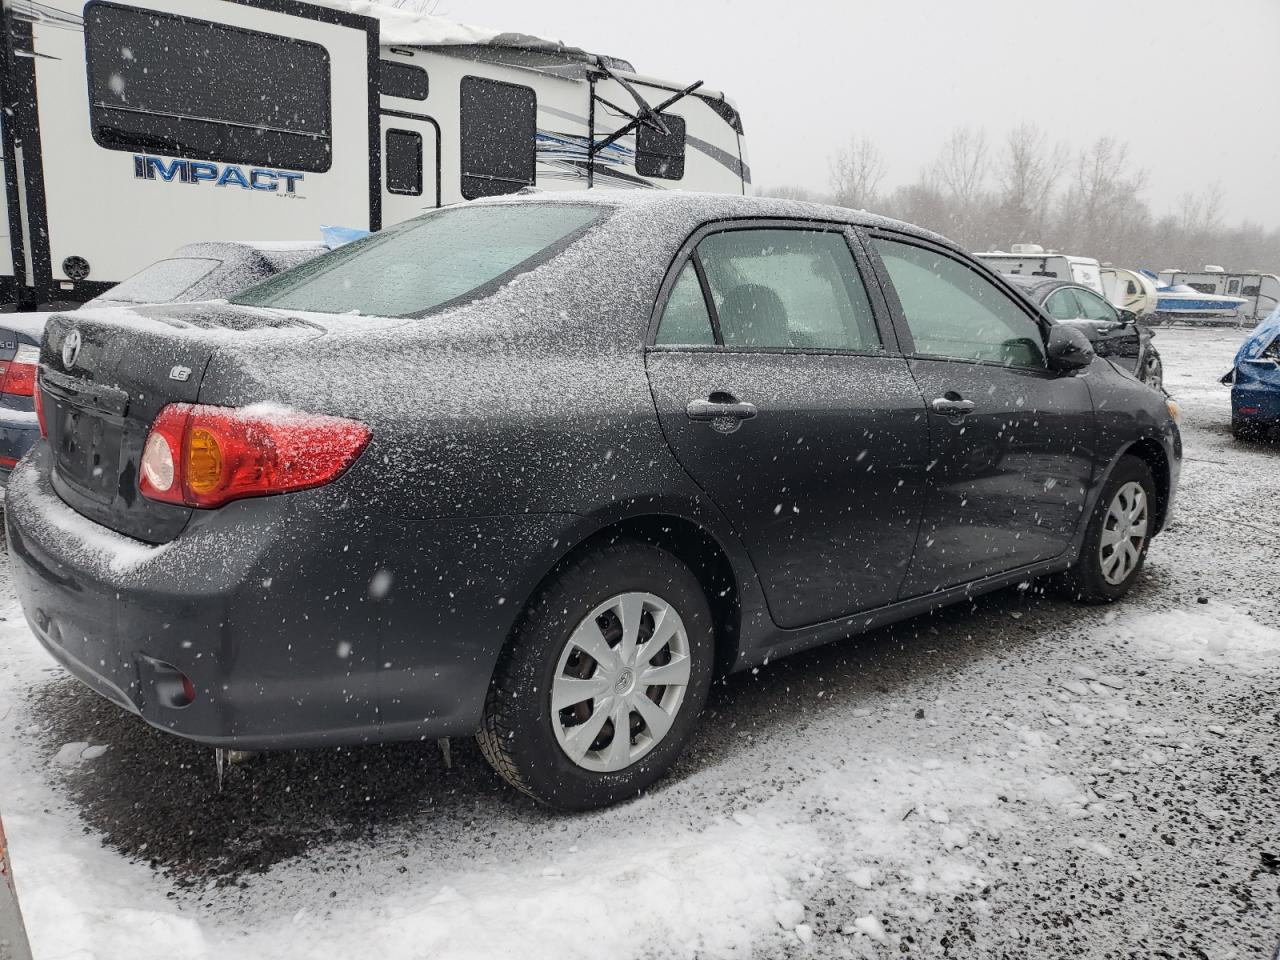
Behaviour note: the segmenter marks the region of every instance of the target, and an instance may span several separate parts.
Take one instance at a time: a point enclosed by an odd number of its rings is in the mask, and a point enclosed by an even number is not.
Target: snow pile
[[[1253,675],[1280,669],[1280,631],[1260,623],[1247,613],[1225,603],[1213,601],[1190,608],[1124,614],[1113,623],[1119,640],[1140,644],[1154,659],[1184,663],[1190,665],[1205,664]]]

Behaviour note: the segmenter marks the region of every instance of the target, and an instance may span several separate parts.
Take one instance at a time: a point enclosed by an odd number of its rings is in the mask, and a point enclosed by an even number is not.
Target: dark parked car
[[[1055,319],[1076,325],[1090,339],[1096,354],[1120,365],[1144,383],[1158,390],[1163,388],[1163,371],[1161,358],[1152,343],[1154,333],[1131,312],[1117,308],[1095,291],[1079,284],[1050,277],[1008,275],[1008,279],[1030,299]]]
[[[48,436],[13,474],[7,523],[13,582],[32,627],[54,656],[91,687],[159,728],[221,748],[260,749],[472,734],[509,783],[548,804],[584,809],[634,794],[660,777],[690,737],[713,677],[1043,574],[1062,573],[1083,600],[1112,601],[1128,591],[1173,503],[1181,456],[1179,432],[1164,398],[1093,356],[1078,328],[1051,323],[1001,278],[942,239],[906,225],[828,207],[739,197],[598,193],[570,198],[518,197],[447,208],[390,228],[271,279],[224,304],[139,307],[131,317],[83,312],[52,317],[41,356],[40,396]]]
[[[144,303],[183,302],[225,298],[279,272],[318,256],[327,248],[320,242],[247,242],[215,241],[185,245],[172,256],[153,264],[85,304],[85,308],[109,306],[133,306]],[[39,346],[49,313],[0,313],[0,486],[6,483],[13,466],[39,438],[33,393]]]

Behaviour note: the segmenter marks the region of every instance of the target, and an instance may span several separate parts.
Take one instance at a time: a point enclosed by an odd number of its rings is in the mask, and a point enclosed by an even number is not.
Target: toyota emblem
[[[80,351],[82,342],[81,333],[76,329],[72,329],[67,335],[64,341],[61,354],[64,366],[68,371],[73,367]]]

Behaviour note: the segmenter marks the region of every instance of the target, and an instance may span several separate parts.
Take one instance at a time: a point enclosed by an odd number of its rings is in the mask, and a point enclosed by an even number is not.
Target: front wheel
[[[1086,533],[1080,557],[1068,574],[1068,589],[1072,596],[1087,603],[1108,603],[1119,599],[1129,592],[1143,566],[1151,538],[1155,530],[1156,489],[1149,466],[1137,457],[1126,455],[1119,460],[1104,487]]]
[[[690,737],[707,697],[714,665],[714,637],[709,606],[701,585],[688,568],[668,552],[644,543],[625,542],[590,550],[565,565],[530,604],[501,658],[490,686],[478,742],[485,757],[508,783],[542,803],[568,810],[583,810],[607,805],[643,791],[665,773]]]
[[[1150,350],[1143,362],[1141,381],[1154,389],[1161,390],[1163,385],[1163,372],[1162,361],[1158,353],[1154,350]]]

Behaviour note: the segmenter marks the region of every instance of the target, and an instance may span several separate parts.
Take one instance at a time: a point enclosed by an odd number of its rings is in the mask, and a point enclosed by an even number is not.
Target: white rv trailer
[[[1247,298],[1247,303],[1238,308],[1237,315],[1240,321],[1258,322],[1268,317],[1280,304],[1280,276],[1256,271],[1237,272],[1225,270],[1219,266],[1207,265],[1202,272],[1189,272],[1178,270],[1164,270],[1159,273],[1160,283],[1166,285],[1184,284],[1202,293],[1224,296],[1237,296]]]
[[[1114,306],[1128,311],[1140,318],[1147,318],[1156,312],[1158,300],[1156,286],[1150,278],[1138,272],[1106,264],[1101,267],[1101,278],[1106,297]]]
[[[23,308],[50,300],[87,300],[181,245],[200,240],[315,238],[327,223],[376,230],[443,204],[526,189],[569,190],[600,186],[744,192],[749,179],[738,112],[723,95],[698,83],[670,82],[638,75],[627,62],[523,35],[504,34],[355,0],[3,0],[4,44],[0,67],[5,114],[3,149],[11,255],[10,284]]]
[[[1100,262],[1093,258],[1065,255],[1051,250],[1047,251],[1037,244],[1014,244],[1010,252],[992,251],[974,254],[978,258],[1000,273],[1018,275],[1053,277],[1074,282],[1094,290],[1101,295],[1106,295],[1102,282]]]

